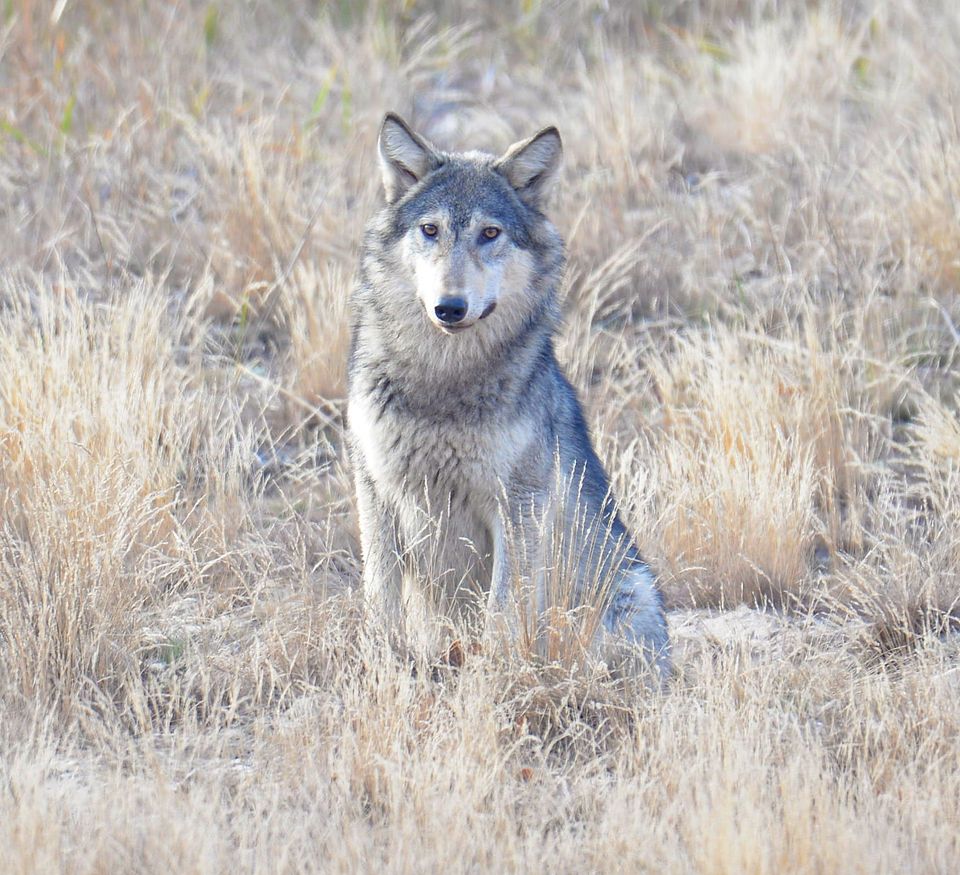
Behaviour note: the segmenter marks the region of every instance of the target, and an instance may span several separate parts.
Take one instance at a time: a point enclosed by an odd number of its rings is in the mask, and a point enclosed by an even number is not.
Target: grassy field
[[[0,871],[88,873],[385,872],[955,872],[960,852],[960,9],[952,0],[722,0],[386,2],[6,0],[0,14]],[[567,162],[551,213],[570,244],[560,356],[584,399],[600,450],[640,545],[662,576],[675,644],[676,674],[662,694],[615,681],[575,658],[556,663],[452,645],[452,659],[425,652],[413,666],[386,651],[361,618],[356,507],[343,444],[347,303],[362,227],[380,199],[375,133],[385,110],[398,110],[442,146],[499,149],[551,122],[560,126]]]

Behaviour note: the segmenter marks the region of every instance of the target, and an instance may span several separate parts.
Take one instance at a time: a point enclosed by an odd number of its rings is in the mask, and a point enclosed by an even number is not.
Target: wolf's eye
[[[426,237],[431,238],[436,238],[438,231],[437,225],[430,223],[425,223],[420,226],[422,232]]]
[[[501,233],[500,229],[496,227],[491,226],[483,229],[482,236],[487,240],[492,240],[497,238]]]

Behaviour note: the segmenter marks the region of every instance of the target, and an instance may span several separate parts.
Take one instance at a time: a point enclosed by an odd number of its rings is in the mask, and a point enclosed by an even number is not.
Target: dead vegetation
[[[960,297],[960,13],[953,3],[756,0],[599,4],[578,0],[443,4],[431,2],[113,4],[13,0],[0,10],[0,794],[0,841],[10,871],[671,871],[696,872],[953,871],[960,848],[960,635]],[[342,437],[349,285],[363,224],[380,196],[372,146],[384,110],[400,110],[443,145],[496,148],[554,121],[565,138],[566,171],[553,212],[570,245],[562,358],[585,397],[602,453],[641,547],[663,575],[676,647],[676,675],[663,694],[612,680],[576,655],[570,626],[557,617],[562,657],[491,654],[455,640],[447,652],[398,660],[365,627],[355,591],[359,562],[352,488]]]

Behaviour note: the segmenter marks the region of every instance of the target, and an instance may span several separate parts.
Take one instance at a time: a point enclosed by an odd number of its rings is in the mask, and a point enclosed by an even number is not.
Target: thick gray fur
[[[387,203],[367,226],[358,278],[351,301],[348,428],[360,515],[364,594],[371,610],[395,631],[404,624],[404,580],[433,581],[447,605],[477,604],[477,592],[489,611],[515,626],[517,592],[521,586],[543,587],[547,568],[561,552],[582,599],[602,599],[603,623],[594,645],[619,663],[638,654],[665,674],[669,669],[669,646],[661,596],[650,568],[640,556],[615,509],[606,475],[594,450],[578,398],[557,361],[553,342],[559,326],[558,292],[564,265],[563,240],[541,210],[561,159],[560,135],[551,127],[509,149],[500,159],[481,152],[443,153],[390,114],[380,130],[379,154]],[[462,327],[440,323],[436,304],[454,294],[469,306]]]

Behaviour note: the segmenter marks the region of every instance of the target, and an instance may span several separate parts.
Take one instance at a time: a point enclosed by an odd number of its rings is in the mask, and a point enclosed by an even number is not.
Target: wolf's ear
[[[535,208],[539,208],[557,175],[562,157],[562,145],[560,136],[556,127],[551,126],[542,130],[531,138],[512,145],[502,157],[493,165],[507,179],[523,200]]]
[[[394,203],[413,185],[439,164],[439,158],[434,148],[410,128],[404,120],[394,113],[388,113],[384,118],[379,135],[378,148],[384,186],[388,203]]]

